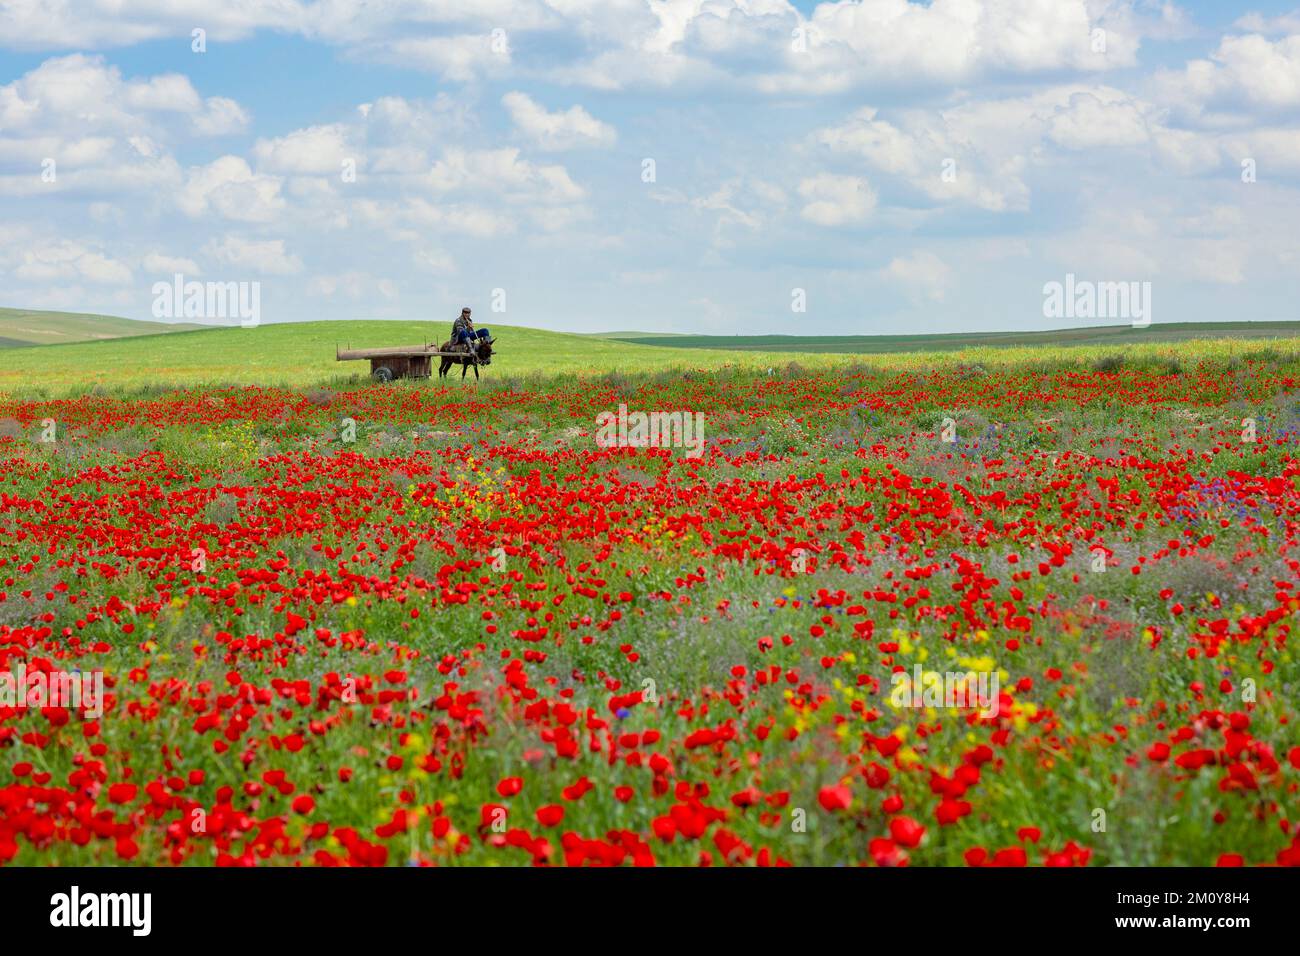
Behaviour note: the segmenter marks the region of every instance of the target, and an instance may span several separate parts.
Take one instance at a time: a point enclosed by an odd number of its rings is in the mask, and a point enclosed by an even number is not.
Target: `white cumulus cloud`
[[[927,250],[918,250],[910,255],[894,257],[884,271],[889,278],[905,286],[911,294],[938,302],[944,300],[951,270],[938,256]]]
[[[586,147],[608,147],[615,143],[618,135],[612,126],[596,119],[579,105],[561,111],[549,112],[524,92],[509,92],[502,99],[502,103],[517,128],[532,144],[545,151],[562,151]]]
[[[204,253],[219,262],[234,269],[274,275],[291,275],[302,271],[303,263],[296,255],[288,253],[284,239],[262,240],[253,240],[227,234],[220,242],[213,240],[204,247]]]
[[[866,180],[861,177],[821,174],[801,181],[797,191],[807,202],[800,212],[803,218],[818,225],[835,226],[862,221],[868,218],[877,206],[877,195]]]

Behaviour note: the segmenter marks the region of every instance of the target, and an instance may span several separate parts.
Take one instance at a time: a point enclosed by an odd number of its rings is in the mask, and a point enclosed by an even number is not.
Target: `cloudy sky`
[[[1066,327],[1089,322],[1044,318],[1044,284],[1065,279],[1151,282],[1153,321],[1300,319],[1300,12],[1284,4],[1146,0],[853,0],[369,0],[0,0],[0,305],[151,316],[154,284],[179,272],[198,281],[260,281],[263,322],[329,318],[449,318],[469,304],[480,320],[562,329],[857,334]]]

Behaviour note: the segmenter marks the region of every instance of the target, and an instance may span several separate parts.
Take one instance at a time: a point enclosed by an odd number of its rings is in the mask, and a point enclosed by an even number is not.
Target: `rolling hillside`
[[[335,347],[363,348],[415,345],[447,338],[446,322],[363,320],[273,324],[251,329],[221,328],[95,342],[9,350],[0,361],[0,391],[27,388],[61,391],[97,384],[136,386],[149,383],[187,385],[235,383],[269,385],[302,385],[369,375],[368,361],[336,362]],[[601,374],[610,371],[641,372],[675,368],[715,368],[729,364],[757,365],[762,362],[788,362],[791,356],[703,349],[684,352],[591,337],[492,324],[499,356],[485,374],[493,378],[552,372]],[[815,363],[826,364],[834,359],[827,357]]]
[[[1084,334],[1040,333],[1009,335],[866,337],[676,337],[672,336],[602,337],[492,324],[499,352],[483,377],[494,382],[539,374],[599,375],[611,372],[677,374],[733,367],[780,371],[791,362],[812,368],[873,361],[872,354],[887,351],[890,366],[923,371],[940,361],[992,365],[1026,360],[1084,364],[1118,356],[1135,363],[1194,358],[1186,343],[1196,340],[1195,350],[1244,355],[1279,346],[1280,336],[1294,336],[1290,345],[1300,350],[1300,324],[1191,325],[1145,330],[1074,330]],[[368,361],[336,362],[335,349],[415,345],[447,336],[445,322],[360,320],[273,324],[251,329],[213,328],[0,351],[0,393],[66,395],[97,387],[124,388],[243,384],[302,387],[307,385],[356,383],[369,377]]]
[[[659,347],[721,349],[744,351],[793,350],[803,352],[878,354],[919,351],[945,351],[984,347],[1016,347],[1163,343],[1212,338],[1300,338],[1300,322],[1269,322],[1162,323],[1141,329],[1128,326],[1111,326],[1027,332],[991,332],[897,335],[839,336],[796,336],[774,335],[738,336],[676,335],[658,333],[624,332],[605,333],[602,337],[635,344],[652,344]]]
[[[126,337],[161,334],[202,328],[192,324],[169,324],[140,321],[105,315],[5,308],[0,308],[0,349],[116,339]]]

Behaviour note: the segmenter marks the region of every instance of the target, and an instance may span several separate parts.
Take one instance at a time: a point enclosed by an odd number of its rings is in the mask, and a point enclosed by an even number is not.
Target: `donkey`
[[[476,379],[479,379],[479,367],[491,364],[492,348],[495,340],[491,338],[485,338],[477,341],[472,352],[467,352],[462,355],[454,356],[444,355],[441,359],[439,371],[439,378],[445,377],[453,364],[462,364],[462,379],[464,379],[469,368],[473,367]],[[454,350],[452,342],[448,341],[441,346],[440,351],[447,352]]]

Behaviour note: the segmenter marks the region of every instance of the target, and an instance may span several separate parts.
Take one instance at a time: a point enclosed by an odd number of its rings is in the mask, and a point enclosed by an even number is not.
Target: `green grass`
[[[8,353],[0,370],[0,390],[44,389],[57,391],[95,382],[108,386],[134,386],[152,383],[193,386],[215,384],[306,385],[370,375],[368,361],[336,362],[334,349],[400,346],[444,341],[448,335],[447,322],[373,320],[293,323],[172,333],[139,338],[18,350]],[[648,372],[667,368],[715,369],[732,363],[754,368],[761,363],[789,362],[790,356],[703,350],[688,353],[571,334],[490,323],[497,342],[498,356],[484,374],[493,378],[551,372],[566,373]]]
[[[591,337],[625,341],[630,340],[636,341],[654,339],[677,339],[689,337],[679,333],[663,332],[629,331],[612,331],[588,333],[579,333]]]
[[[1300,336],[1300,322],[1252,322],[1164,323],[1140,329],[1129,326],[1112,326],[1025,332],[990,332],[896,335],[795,336],[787,335],[673,335],[660,333],[626,332],[605,333],[604,337],[636,344],[652,344],[665,347],[767,351],[789,350],[815,352],[873,354],[936,350],[946,351],[985,347],[1015,347],[1166,343],[1209,338],[1288,338]]]
[[[163,334],[200,328],[192,324],[167,324],[134,320],[105,315],[7,308],[0,308],[0,349],[104,340],[138,336]]]
[[[1240,323],[1225,333],[1224,324],[1171,324],[1158,329],[1109,331],[1114,339],[1087,340],[1107,330],[1077,330],[1081,340],[1073,345],[1068,338],[1036,339],[1037,344],[1014,344],[1015,335],[977,335],[877,337],[904,340],[909,348],[878,357],[848,351],[840,337],[708,337],[717,347],[699,347],[700,337],[691,337],[684,349],[678,336],[650,337],[644,340],[566,333],[489,323],[498,341],[496,359],[482,375],[497,386],[539,376],[593,377],[611,374],[661,374],[676,376],[727,369],[789,376],[807,370],[869,365],[922,372],[940,363],[966,364],[975,369],[1027,364],[1045,371],[1066,366],[1106,371],[1123,366],[1169,367],[1207,355],[1225,361],[1253,358],[1284,361],[1300,352],[1300,323]],[[272,324],[252,329],[218,328],[7,350],[0,366],[0,395],[55,397],[97,388],[119,391],[240,384],[297,387],[354,383],[369,377],[368,361],[336,362],[335,346],[358,348],[415,345],[447,338],[446,322],[357,320]],[[1189,336],[1175,341],[1161,340],[1164,333]],[[1219,338],[1191,338],[1201,330]]]

